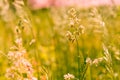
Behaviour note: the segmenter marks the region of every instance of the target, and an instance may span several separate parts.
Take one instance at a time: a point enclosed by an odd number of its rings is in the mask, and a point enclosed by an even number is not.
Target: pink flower
[[[55,0],[54,5],[57,6],[61,7],[68,6],[75,6],[76,4],[80,5],[78,4],[82,1],[78,0]]]
[[[31,8],[34,9],[44,8],[52,6],[51,5],[51,1],[53,0],[28,0],[28,6],[29,4]]]
[[[38,9],[43,8],[47,8],[52,6],[57,7],[62,7],[71,6],[86,7],[94,6],[105,5],[111,5],[115,3],[115,4],[120,5],[120,0],[113,0],[113,3],[112,0],[28,0],[28,3],[32,9]]]

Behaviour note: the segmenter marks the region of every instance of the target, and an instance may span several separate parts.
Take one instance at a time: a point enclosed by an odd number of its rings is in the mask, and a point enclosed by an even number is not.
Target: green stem
[[[77,37],[75,36],[77,46],[77,50],[78,62],[78,76],[79,80],[83,80],[83,75],[84,77],[83,72],[84,62],[84,58],[82,53],[80,53],[79,49],[79,45]],[[83,38],[82,41],[83,43]],[[82,52],[83,52],[83,51],[82,50]]]
[[[80,80],[81,76],[80,78],[81,74],[80,71],[81,73],[80,67],[81,69],[80,62],[80,55],[79,48],[79,44],[77,39],[75,35],[77,47],[77,51],[78,63],[78,76],[79,80]]]

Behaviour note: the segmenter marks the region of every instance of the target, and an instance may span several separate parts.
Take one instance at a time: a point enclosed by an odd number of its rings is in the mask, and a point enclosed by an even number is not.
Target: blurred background
[[[19,26],[20,21],[21,22],[24,29],[22,32],[23,44],[27,52],[28,59],[31,63],[35,71],[34,70],[34,74],[38,79],[39,80],[64,80],[64,75],[68,73],[70,73],[74,75],[75,76],[75,80],[120,80],[120,68],[119,70],[120,62],[120,26],[120,9],[119,4],[120,6],[120,0],[0,0],[0,70],[0,80],[8,80],[5,76],[6,70],[9,66],[9,60],[8,60],[6,55],[7,55],[10,49],[10,47],[14,45],[15,43],[14,41],[16,37],[15,30],[16,26]],[[74,26],[79,27],[78,25],[84,26],[85,29],[84,34],[80,35],[77,40],[79,44],[76,44],[76,41],[71,42],[66,35],[67,31],[70,31],[73,35],[74,28],[73,30],[70,26],[70,20],[69,22],[70,16],[69,11],[72,7],[76,10],[75,15],[80,21],[77,25]],[[112,60],[112,66],[111,66],[113,74],[111,74],[106,66],[106,64],[103,60],[103,63],[99,63],[98,66],[92,65],[93,66],[88,66],[85,60],[89,57],[93,61],[98,58],[103,57],[104,57],[102,45],[103,43],[106,45],[111,56]],[[80,76],[78,70],[78,64],[82,65],[81,66],[80,71],[81,69],[81,75],[83,75],[84,79],[80,79],[79,76]],[[78,53],[82,54],[80,58],[79,60],[78,56]]]

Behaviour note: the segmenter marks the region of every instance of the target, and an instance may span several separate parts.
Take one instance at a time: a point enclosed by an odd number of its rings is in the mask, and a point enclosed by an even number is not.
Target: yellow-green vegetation
[[[42,9],[33,11],[21,0],[0,0],[0,80],[120,80],[120,68],[119,70],[120,64],[120,6],[107,6],[93,7],[85,9],[79,8],[56,8]]]

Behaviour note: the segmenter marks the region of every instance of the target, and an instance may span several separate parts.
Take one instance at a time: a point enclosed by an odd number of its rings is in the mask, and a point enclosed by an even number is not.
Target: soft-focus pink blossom
[[[32,9],[36,9],[43,8],[50,7],[51,5],[52,0],[28,0],[28,6],[29,4]]]
[[[86,7],[94,6],[105,5],[114,5],[112,4],[120,5],[120,0],[28,0],[28,4],[32,7],[30,8],[37,9],[44,8],[53,6],[56,7],[60,7],[71,6]]]
[[[55,6],[72,6],[76,4],[78,2],[79,4],[80,0],[63,0],[65,1],[61,0],[56,0],[54,3]]]

